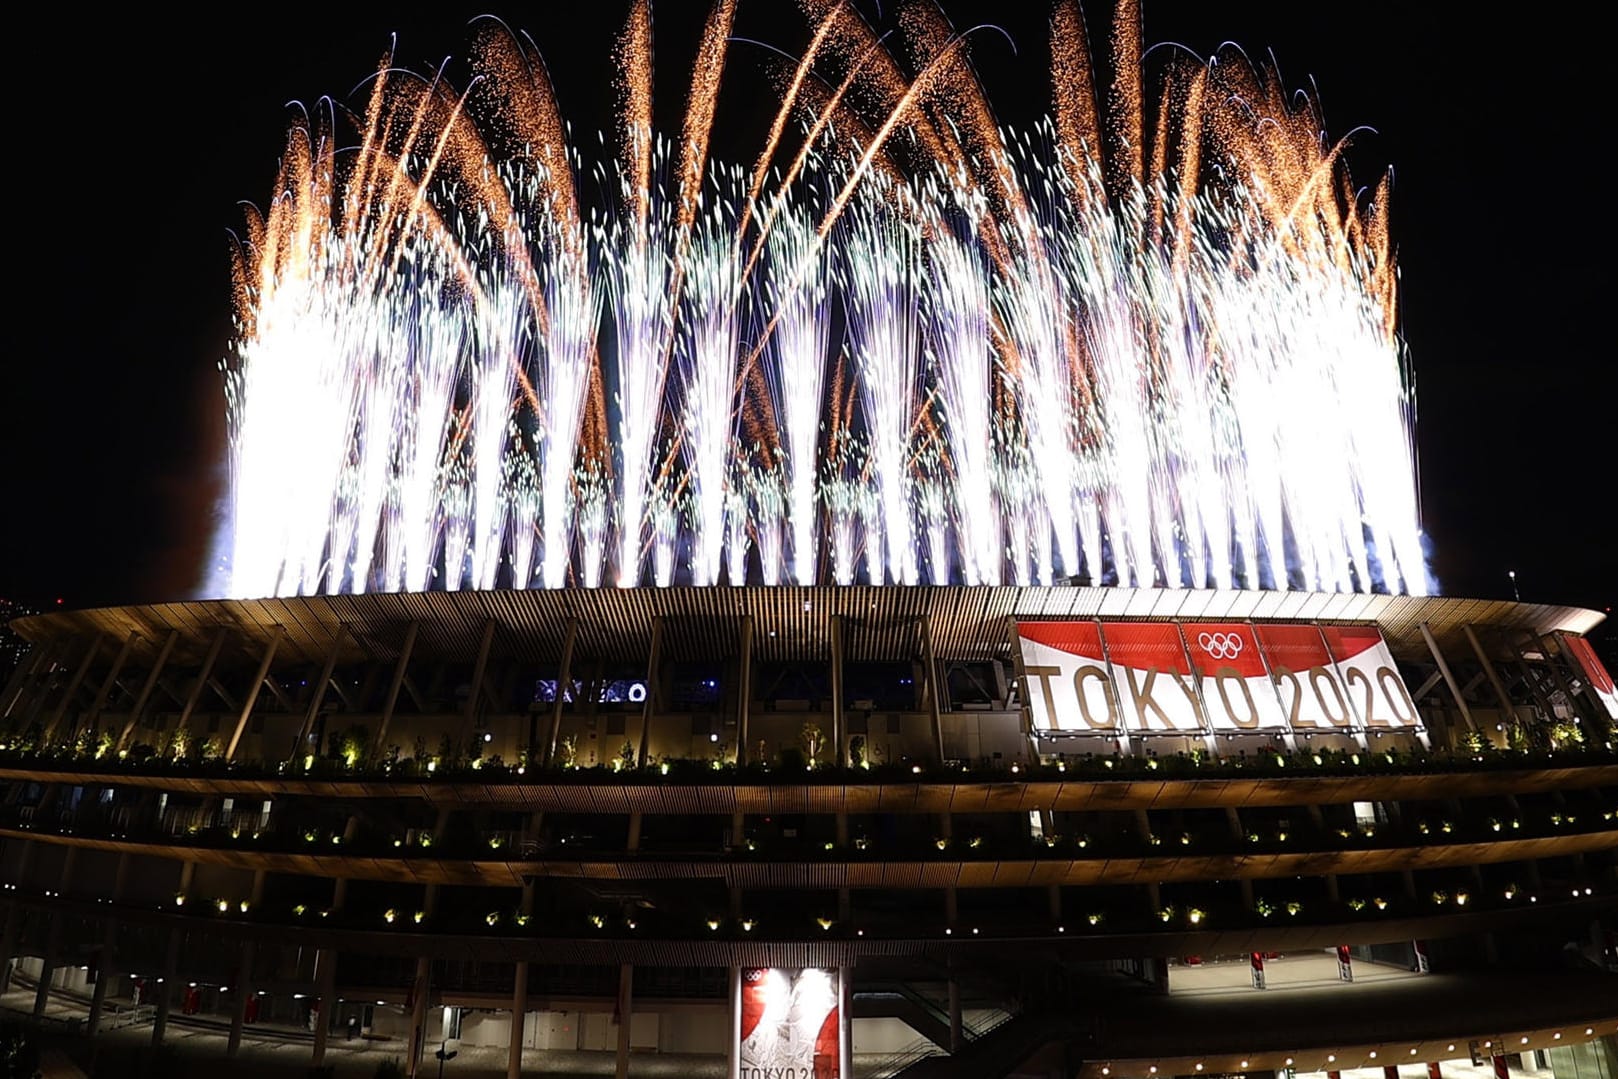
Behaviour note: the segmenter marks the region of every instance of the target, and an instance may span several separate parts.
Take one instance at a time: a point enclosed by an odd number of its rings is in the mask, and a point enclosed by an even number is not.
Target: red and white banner
[[[1377,627],[1285,624],[1066,621],[1019,623],[1017,628],[1034,729],[1049,732],[1161,733],[1325,731],[1422,728],[1419,715]]]
[[[1346,729],[1357,724],[1320,627],[1313,625],[1261,624],[1256,630],[1289,726],[1299,730]]]
[[[1588,683],[1611,717],[1618,721],[1618,690],[1611,675],[1586,639],[1562,633],[1560,640],[1565,643],[1576,659]]]
[[[1420,728],[1421,722],[1415,704],[1405,686],[1390,652],[1377,626],[1326,626],[1322,628],[1338,674],[1360,725],[1367,729],[1396,728]]]
[[[1202,696],[1214,730],[1225,731],[1285,729],[1286,723],[1274,685],[1271,681],[1252,625],[1244,623],[1190,623],[1183,626],[1187,646],[1200,680]]]
[[[1132,730],[1200,732],[1206,726],[1195,682],[1177,624],[1160,622],[1101,623],[1101,629],[1126,727]]]
[[[739,1048],[739,1079],[851,1079],[840,1074],[839,1031],[840,1021],[838,971],[827,969],[744,968],[741,973],[741,1042]]]
[[[1119,731],[1121,712],[1109,665],[1104,657],[1099,623],[1091,621],[1067,621],[1063,622],[1027,622],[1017,625],[1023,666],[1027,681],[1034,729],[1050,731]]]

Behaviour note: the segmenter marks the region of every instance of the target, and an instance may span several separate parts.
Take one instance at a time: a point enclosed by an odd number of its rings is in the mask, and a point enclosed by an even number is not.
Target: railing
[[[113,1030],[128,1027],[142,1026],[153,1022],[155,1018],[155,1005],[141,1004],[126,1006],[109,1004],[105,1006],[101,1025],[103,1030]]]
[[[944,1050],[925,1037],[888,1056],[879,1058],[875,1061],[855,1060],[855,1079],[890,1079],[919,1061],[930,1057],[946,1055]]]

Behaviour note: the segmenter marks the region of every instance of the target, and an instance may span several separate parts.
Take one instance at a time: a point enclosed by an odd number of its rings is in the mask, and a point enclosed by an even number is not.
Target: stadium
[[[678,140],[654,133],[651,6],[632,2],[616,47],[613,132],[574,136],[534,39],[494,19],[474,19],[469,63],[413,73],[386,56],[348,104],[295,109],[271,198],[233,238],[234,332],[222,370],[230,476],[203,599],[28,615],[11,625],[31,646],[0,694],[0,1005],[139,1074],[243,1075],[548,1074],[806,1079],[1273,1076],[1618,1079],[1618,692],[1587,638],[1604,615],[1580,608],[1438,596],[1420,520],[1414,398],[1386,208],[1391,183],[1355,184],[1313,98],[1233,46],[1205,58],[1142,47],[1139,5],[1120,3],[1099,65],[1077,4],[1050,6],[1050,118],[1023,130],[997,124],[959,32],[933,4],[907,4],[885,32],[849,4],[805,2],[802,52],[766,49],[779,111],[740,169],[710,151],[736,5],[720,0],[701,28]]]
[[[171,1023],[212,1014],[229,1053],[246,1039],[286,1038],[318,1066],[350,1028],[429,1068],[440,1045],[508,1052],[513,1076],[538,1051],[581,1050],[632,1074],[654,1052],[745,1075],[1279,1074],[1509,1054],[1603,1052],[1611,1033],[1616,821],[1611,684],[1581,645],[1596,613],[1530,604],[1344,594],[1059,588],[781,588],[462,592],[195,602],[35,615],[15,624],[35,648],[5,691],[4,948],[11,985],[34,988],[37,1014],[76,999],[88,1033],[135,1014],[159,1042]],[[1341,997],[1306,996],[1313,1018],[1296,1026],[1270,1018],[1288,983],[1326,961]],[[1181,988],[1211,978],[1226,991],[1190,1003]]]

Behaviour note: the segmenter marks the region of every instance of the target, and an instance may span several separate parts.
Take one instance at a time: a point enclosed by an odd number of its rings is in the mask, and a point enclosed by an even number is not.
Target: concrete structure
[[[81,998],[90,1035],[138,1018],[159,1042],[177,1015],[218,1019],[221,1054],[234,1055],[255,1028],[306,1031],[311,1064],[351,1034],[397,1041],[413,1073],[445,1045],[504,1051],[510,1077],[541,1053],[592,1052],[622,1076],[653,1055],[728,1062],[803,1059],[816,1075],[943,1074],[1163,1074],[1369,1065],[1396,1029],[1404,1062],[1449,1059],[1433,1047],[1507,1036],[1547,1049],[1611,1036],[1618,901],[1618,765],[1610,716],[1572,644],[1602,617],[1579,609],[1453,599],[1076,588],[756,588],[446,593],[184,603],[36,615],[14,625],[35,646],[0,696],[0,962],[46,1016]],[[1139,701],[1122,731],[1043,723],[1017,625],[1091,620],[1110,626],[1219,624],[1379,631],[1418,715],[1382,725],[1350,695],[1342,724],[1190,731],[1152,722]],[[1357,969],[1431,971],[1397,986],[1401,1026],[1328,1003],[1313,1024],[1260,1022],[1297,979],[1234,994],[1218,1027],[1177,1010],[1176,972],[1225,956],[1260,967],[1278,953],[1326,956],[1353,1001],[1374,995],[1350,980]],[[1512,1021],[1473,999],[1512,971],[1535,989]],[[1198,716],[1212,713],[1203,687],[1178,684]],[[1244,1025],[1241,1044],[1221,1054],[1222,1029]]]

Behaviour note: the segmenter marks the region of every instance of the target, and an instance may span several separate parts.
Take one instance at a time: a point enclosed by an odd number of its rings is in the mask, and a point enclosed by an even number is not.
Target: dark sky
[[[80,19],[56,9],[13,37],[9,219],[11,338],[0,415],[5,515],[0,524],[0,596],[80,606],[191,596],[207,549],[222,462],[223,402],[217,366],[230,334],[226,233],[242,220],[237,202],[267,197],[291,101],[350,95],[397,31],[399,61],[421,70],[465,49],[468,17],[490,9],[531,34],[544,52],[575,130],[594,131],[610,118],[611,45],[624,0],[471,9],[443,3],[425,12],[338,4],[305,7],[216,5],[206,18],[181,18],[145,5]],[[1147,3],[1147,42],[1178,41],[1204,55],[1226,39],[1277,57],[1290,84],[1317,84],[1333,136],[1365,124],[1351,156],[1357,180],[1394,167],[1393,231],[1402,268],[1402,321],[1417,370],[1422,501],[1442,588],[1450,594],[1509,597],[1515,568],[1523,599],[1608,608],[1618,587],[1615,565],[1611,223],[1605,212],[1611,59],[1601,30],[1520,6],[1510,18],[1483,18],[1477,5],[1368,0],[1357,3]],[[973,54],[1002,121],[1030,120],[1047,108],[1045,5],[1039,0],[943,1],[958,26],[996,20],[1016,42],[980,34]],[[657,3],[660,127],[675,125],[705,4]],[[749,161],[757,130],[761,49],[735,45],[720,106],[718,147]],[[796,52],[806,35],[794,5],[778,0],[744,0],[736,33]],[[1085,6],[1098,37],[1111,10],[1093,1]],[[590,12],[560,20],[542,12],[577,6]]]

